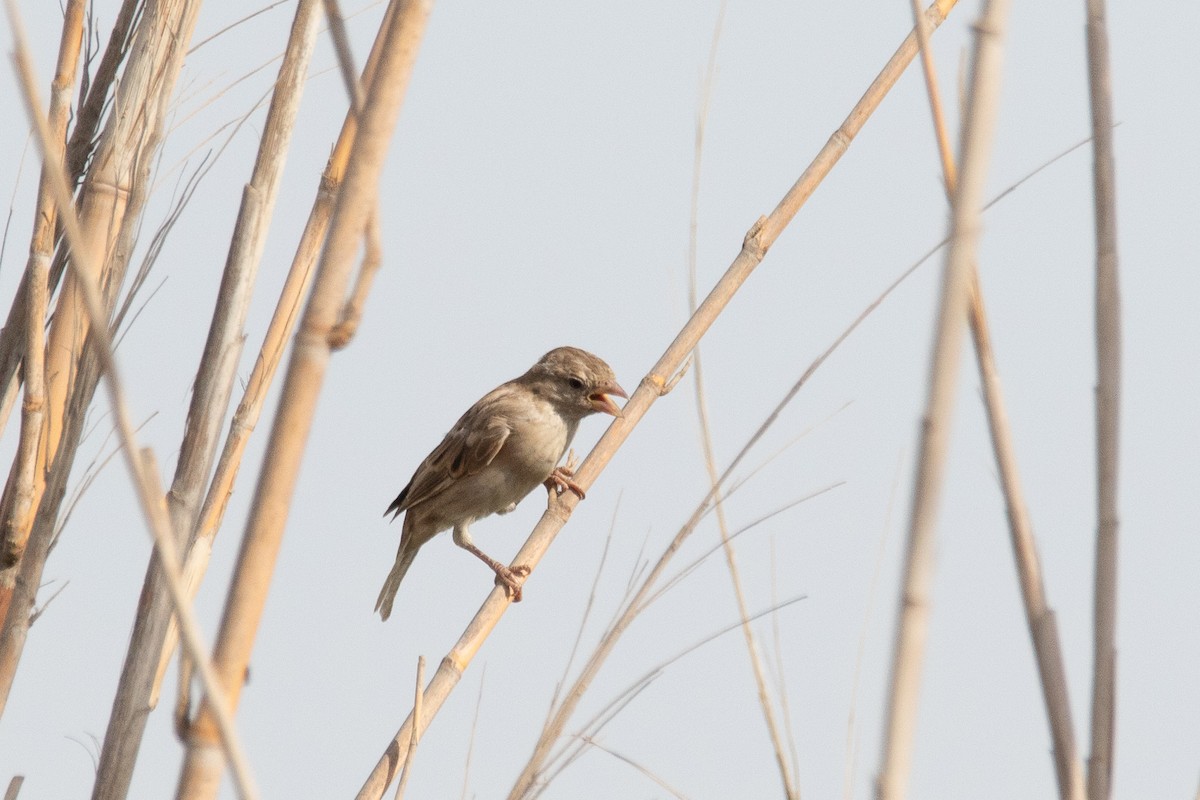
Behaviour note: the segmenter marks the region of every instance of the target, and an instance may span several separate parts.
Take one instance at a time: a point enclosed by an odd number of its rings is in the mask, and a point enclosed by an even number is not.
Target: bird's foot
[[[496,576],[496,584],[505,586],[514,604],[522,601],[522,582],[531,574],[531,569],[524,565],[518,565],[510,568],[500,564],[493,566]]]
[[[572,479],[574,475],[574,470],[564,466],[558,466],[551,474],[544,483],[548,491],[559,495],[568,490],[573,492],[582,500],[586,498],[584,490],[576,483]]]

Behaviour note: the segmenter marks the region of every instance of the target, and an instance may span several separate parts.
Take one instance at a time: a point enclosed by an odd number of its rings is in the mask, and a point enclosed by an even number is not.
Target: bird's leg
[[[531,573],[530,567],[523,565],[509,567],[497,561],[486,554],[474,545],[466,525],[458,525],[453,528],[453,540],[455,544],[471,553],[484,562],[496,575],[496,583],[504,585],[511,592],[512,602],[516,603],[522,600],[521,582]]]
[[[576,463],[575,454],[573,450],[569,452],[566,464],[555,468],[550,475],[544,482],[547,490],[557,495],[567,490],[571,490],[582,500],[586,498],[584,490],[572,480]]]

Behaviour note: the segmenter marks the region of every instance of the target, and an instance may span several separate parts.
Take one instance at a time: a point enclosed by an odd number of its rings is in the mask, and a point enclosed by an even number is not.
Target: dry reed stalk
[[[79,212],[81,228],[88,235],[86,260],[98,271],[88,277],[101,286],[109,283],[104,265],[115,243],[112,235],[122,227],[132,184],[148,174],[152,160],[147,156],[158,148],[163,120],[200,5],[199,0],[165,0],[146,8],[136,30],[134,44],[114,101],[118,108],[137,109],[134,113],[112,115],[85,179]],[[47,427],[43,444],[43,466],[57,449],[63,410],[72,383],[73,369],[89,325],[77,274],[73,269],[65,277],[48,338],[46,371],[48,404]]]
[[[54,252],[57,215],[48,170],[43,167],[36,201],[33,230],[25,273],[13,307],[13,347],[10,354],[14,361],[23,357],[22,377],[25,389],[17,457],[0,504],[5,514],[0,529],[0,621],[6,616],[21,561],[33,525],[35,472],[39,439],[44,424],[45,398],[44,358],[45,354],[44,331],[48,302],[49,265]],[[61,163],[63,158],[72,91],[82,43],[86,1],[72,0],[65,10],[55,73],[51,86],[47,124],[53,151],[50,158]],[[0,697],[0,716],[6,701]]]
[[[574,481],[586,491],[658,397],[672,385],[672,377],[771,246],[842,154],[915,55],[917,48],[915,34],[909,34],[840,126],[768,217],[761,217],[746,234],[741,251],[636,390],[623,409],[623,417],[614,421],[576,472]],[[509,605],[508,594],[499,587],[490,593],[451,651],[443,659],[425,691],[426,722],[435,715]],[[579,498],[568,493],[551,504],[513,561],[534,568],[568,519]],[[388,746],[359,791],[358,800],[379,800],[402,763],[400,744],[408,737],[413,723],[410,714]],[[940,25],[957,0],[937,0],[926,13],[932,27]],[[531,779],[520,779],[511,796],[520,796],[521,783],[528,787]]]
[[[115,20],[108,46],[95,73],[90,79],[85,70],[80,88],[81,95],[86,95],[75,117],[73,130],[64,155],[72,185],[78,182],[91,155],[102,112],[117,71],[127,52],[128,38],[137,7],[143,0],[125,0]],[[19,381],[18,367],[24,354],[24,342],[20,339],[24,326],[22,315],[26,306],[25,296],[26,287],[24,277],[16,293],[6,321],[0,332],[0,386],[4,387],[0,394],[0,431],[6,426]],[[59,252],[49,273],[49,294],[53,295],[61,275],[64,262],[64,251]],[[64,14],[64,27],[71,23],[71,18]],[[56,103],[53,90],[50,103]],[[69,109],[69,96],[66,100]]]
[[[622,608],[603,636],[561,704],[554,706],[527,765],[510,795],[510,799],[536,797],[541,793],[537,784],[549,769],[551,747],[562,735],[568,720],[617,642],[636,617],[715,551],[724,547],[721,542],[655,588],[667,565],[712,506],[715,497],[744,458],[774,424],[801,389],[826,360],[883,301],[926,260],[927,256],[909,267],[863,310],[806,369],[741,449],[708,492],[635,591],[631,584]],[[838,486],[835,484],[765,515],[729,535],[731,540],[776,513]],[[750,477],[724,491],[728,497]]]
[[[7,695],[19,661],[45,558],[54,538],[58,509],[78,445],[78,430],[99,380],[99,365],[86,366],[83,351],[90,324],[80,281],[90,278],[103,288],[106,317],[115,303],[136,235],[148,179],[174,83],[181,64],[183,43],[191,36],[199,1],[166,0],[140,17],[130,60],[116,93],[115,104],[138,112],[110,116],[81,190],[79,206],[82,233],[88,238],[71,248],[72,255],[98,272],[83,277],[73,268],[61,289],[47,340],[45,367],[47,401],[37,460],[32,504],[37,509],[26,553],[0,633],[0,695]],[[90,379],[84,383],[76,380],[86,372]],[[67,249],[60,246],[57,264]],[[8,514],[0,508],[0,519]]]
[[[411,0],[401,3],[390,22],[376,77],[371,83],[343,186],[336,205],[311,295],[295,340],[277,415],[273,425],[215,649],[215,663],[226,688],[228,706],[236,709],[278,551],[315,407],[332,350],[328,336],[339,322],[359,243],[377,201],[379,177],[431,7],[427,0]],[[216,797],[224,765],[209,697],[190,729],[177,795],[180,800]]]
[[[23,94],[27,113],[35,125],[43,162],[51,174],[49,184],[54,194],[67,245],[73,250],[70,264],[91,329],[89,339],[105,375],[111,409],[125,459],[144,516],[159,556],[188,650],[198,665],[206,693],[214,698],[214,715],[222,744],[232,763],[235,781],[243,798],[254,798],[258,796],[232,723],[232,715],[221,701],[220,687],[183,588],[179,570],[178,554],[152,451],[138,448],[108,330],[107,308],[100,287],[91,277],[101,269],[87,261],[92,255],[84,245],[84,232],[75,213],[71,193],[62,166],[52,158],[54,147],[44,120],[38,114],[39,106],[31,61],[14,0],[7,0]]]
[[[285,348],[292,335],[302,301],[312,283],[315,264],[328,227],[334,203],[345,172],[357,129],[357,119],[352,111],[347,114],[320,182],[315,200],[258,355],[241,400],[232,418],[224,445],[200,513],[196,529],[188,548],[184,571],[190,596],[194,597],[208,565],[215,536],[221,525],[248,440],[256,425]],[[363,71],[362,83],[367,86],[373,80],[396,3],[390,3]],[[161,649],[151,702],[155,702],[177,641],[177,631],[171,622]]]
[[[970,279],[979,232],[984,187],[999,90],[1000,47],[1007,11],[1007,0],[987,0],[975,28],[976,40],[961,141],[962,173],[951,206],[951,239],[945,262],[914,487],[892,665],[887,716],[876,793],[879,800],[900,800],[904,795],[910,769],[924,645],[927,633],[929,593],[932,582],[934,537],[956,388],[965,319],[970,295]]]
[[[197,523],[200,501],[208,480],[241,353],[245,320],[300,102],[320,19],[320,0],[300,0],[284,57],[274,88],[252,176],[243,189],[242,202],[226,262],[207,340],[193,386],[191,403],[173,482],[166,499],[173,529],[183,539],[176,544],[183,549]],[[127,796],[148,715],[156,704],[153,688],[171,609],[156,558],[152,555],[147,569],[131,637],[105,735],[92,796],[94,800],[118,800]]]
[[[1090,101],[1094,146],[1093,182],[1096,225],[1096,315],[1095,328],[1097,363],[1096,409],[1097,449],[1097,538],[1095,571],[1093,679],[1090,742],[1087,779],[1089,800],[1106,800],[1110,797],[1115,743],[1117,574],[1119,517],[1117,505],[1121,359],[1121,324],[1117,240],[1115,165],[1113,142],[1112,85],[1105,0],[1086,0],[1087,17],[1086,32]]]
[[[780,774],[785,796],[791,800],[799,797],[797,764],[789,761],[786,736],[778,721],[755,636],[749,621],[749,612],[733,545],[730,539],[723,498],[717,482],[719,477],[713,445],[705,390],[701,349],[698,344],[691,355],[701,443],[705,466],[714,494],[713,500],[722,545],[742,626],[743,635],[760,705]],[[688,289],[689,313],[695,314],[697,303],[697,248],[700,181],[704,136],[715,74],[717,49],[727,3],[721,2],[711,42],[696,125],[689,228]]]
[[[23,785],[24,780],[24,776],[16,775],[10,781],[5,792],[4,800],[16,800]]]
[[[1076,749],[1067,683],[1055,615],[1047,603],[1039,555],[1017,468],[1016,456],[992,346],[977,264],[971,262],[969,320],[983,389],[984,403],[1009,523],[1013,551],[1053,743],[1053,754],[1060,799],[1065,800],[1084,800],[1083,773]],[[922,62],[938,148],[948,197],[953,197],[957,182],[957,169],[951,149],[935,71],[927,37],[922,38]],[[913,1],[914,16],[919,15],[919,6]]]

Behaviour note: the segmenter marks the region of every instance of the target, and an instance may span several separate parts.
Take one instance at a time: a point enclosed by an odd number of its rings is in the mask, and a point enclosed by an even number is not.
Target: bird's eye
[[[576,390],[581,390],[585,387],[584,381],[577,377],[572,376],[568,379],[568,383],[570,387]]]

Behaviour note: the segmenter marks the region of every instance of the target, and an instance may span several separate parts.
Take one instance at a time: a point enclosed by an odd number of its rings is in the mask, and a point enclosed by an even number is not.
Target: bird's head
[[[612,396],[627,398],[627,394],[617,382],[613,370],[600,358],[584,350],[572,347],[559,347],[545,354],[522,378],[536,384],[563,414],[578,418],[597,412],[604,412],[617,417],[623,416]]]

